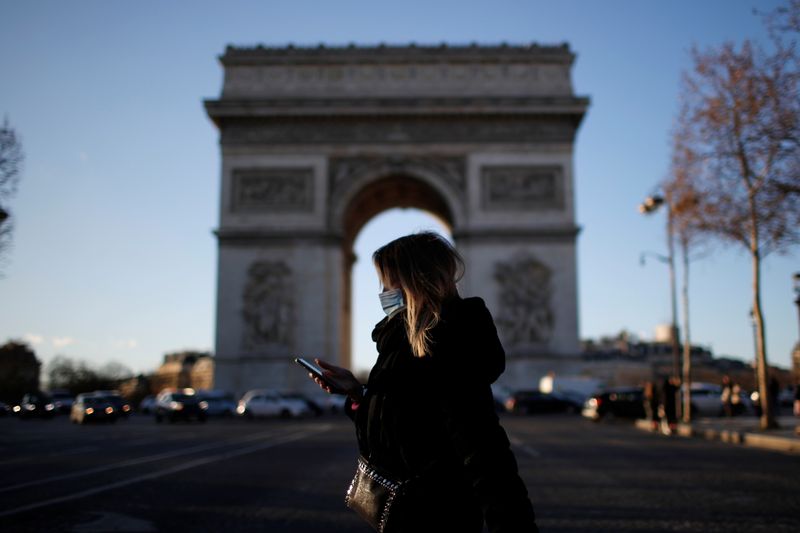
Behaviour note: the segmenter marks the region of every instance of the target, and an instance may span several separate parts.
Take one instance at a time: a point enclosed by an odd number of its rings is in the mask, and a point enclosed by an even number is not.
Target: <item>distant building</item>
[[[203,352],[185,351],[166,354],[163,363],[150,378],[150,389],[155,394],[166,388],[183,388],[208,389],[213,388],[214,380],[214,361],[211,353]]]

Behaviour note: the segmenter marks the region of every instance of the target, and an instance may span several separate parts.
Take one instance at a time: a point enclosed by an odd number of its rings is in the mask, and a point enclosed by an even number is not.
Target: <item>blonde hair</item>
[[[398,287],[402,290],[406,304],[405,317],[405,325],[413,355],[417,357],[424,357],[430,350],[430,332],[439,323],[442,304],[445,300],[458,294],[456,284],[463,274],[464,266],[463,259],[449,242],[437,233],[431,232],[421,232],[396,239],[376,250],[373,255],[373,260],[383,285]]]

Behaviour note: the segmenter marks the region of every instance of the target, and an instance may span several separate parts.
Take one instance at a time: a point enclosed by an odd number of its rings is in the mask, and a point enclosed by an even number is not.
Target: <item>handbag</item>
[[[392,516],[392,512],[399,497],[403,494],[408,481],[398,481],[391,479],[371,465],[365,457],[359,456],[356,472],[345,496],[345,504],[352,509],[378,532],[383,533]]]

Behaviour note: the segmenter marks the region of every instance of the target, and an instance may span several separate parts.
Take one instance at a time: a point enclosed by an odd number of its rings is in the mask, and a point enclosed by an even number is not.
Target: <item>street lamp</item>
[[[671,339],[673,359],[673,375],[677,377],[681,375],[680,352],[678,336],[677,319],[677,305],[675,275],[673,229],[672,210],[663,197],[658,195],[653,195],[647,197],[638,207],[640,213],[647,215],[654,213],[663,205],[667,204],[667,232],[668,252],[667,256],[660,256],[660,260],[666,262],[669,268],[671,312]]]

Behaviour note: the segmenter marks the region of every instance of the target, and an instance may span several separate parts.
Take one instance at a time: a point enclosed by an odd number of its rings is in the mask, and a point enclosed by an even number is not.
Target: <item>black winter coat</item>
[[[431,353],[423,358],[414,357],[408,341],[402,313],[378,323],[372,334],[380,355],[370,374],[365,399],[357,406],[349,405],[348,412],[355,422],[360,452],[374,464],[399,479],[417,478],[397,505],[397,520],[390,524],[391,531],[420,533],[427,532],[480,533],[485,519],[490,532],[536,532],[535,516],[508,440],[496,414],[490,386],[505,369],[505,355],[490,313],[480,298],[454,298],[443,305],[440,323],[431,331]]]

